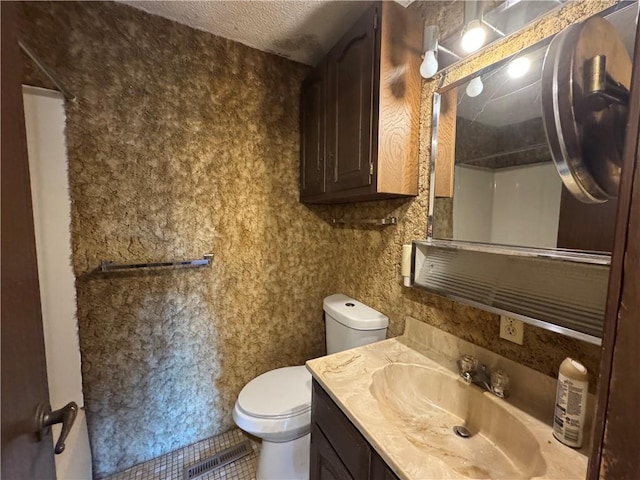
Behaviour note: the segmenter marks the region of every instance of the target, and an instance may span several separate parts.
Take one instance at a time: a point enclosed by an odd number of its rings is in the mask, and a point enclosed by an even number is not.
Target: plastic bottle
[[[571,447],[580,448],[583,442],[584,428],[584,422],[586,411],[586,404],[588,393],[588,376],[587,369],[580,363],[570,358],[566,358],[560,365],[553,426],[553,435],[561,442]]]

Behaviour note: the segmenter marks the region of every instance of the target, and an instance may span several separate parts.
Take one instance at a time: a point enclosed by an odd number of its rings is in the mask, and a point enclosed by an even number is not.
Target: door
[[[375,151],[373,147],[378,142],[374,137],[374,98],[376,81],[375,66],[378,7],[374,6],[367,11],[331,51],[328,56],[327,126],[328,132],[328,178],[327,188],[329,192],[371,186],[374,175]]]
[[[301,149],[300,176],[301,200],[312,196],[321,194],[325,192],[325,66],[324,62],[303,81],[301,92]]]
[[[34,234],[21,89],[21,59],[17,44],[18,32],[17,5],[12,2],[0,2],[1,14],[1,69],[2,73],[1,98],[1,254],[2,258],[1,281],[1,385],[2,389],[1,408],[1,476],[7,479],[55,479],[52,437],[50,431],[40,439],[36,436],[34,423],[36,407],[39,403],[49,404]]]
[[[310,480],[353,480],[353,478],[334,450],[329,442],[315,423],[312,424],[310,454]]]
[[[76,307],[75,277],[71,264],[71,206],[67,170],[67,160],[64,129],[66,121],[64,96],[57,91],[25,86],[23,90],[23,99],[32,200],[43,327],[50,403],[55,407],[62,406],[70,400],[76,401],[79,406],[77,417],[65,443],[65,452],[55,456],[57,478],[64,480],[71,479],[88,479],[92,477],[89,441],[83,402],[81,368]],[[53,425],[54,438],[60,438],[61,425]]]
[[[637,372],[640,361],[640,351],[638,344],[640,337],[640,232],[640,25],[637,26],[628,118],[621,176],[606,310],[597,404],[594,426],[593,444],[589,461],[588,480],[609,479],[640,479],[640,461],[638,457],[638,433],[640,429],[640,411],[638,407],[640,395],[640,377]]]
[[[372,456],[371,470],[370,474],[371,480],[400,480],[395,474],[386,464],[378,454],[374,452]]]

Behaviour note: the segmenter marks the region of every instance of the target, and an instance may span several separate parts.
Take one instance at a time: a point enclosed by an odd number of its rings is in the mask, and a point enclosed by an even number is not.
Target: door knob
[[[39,404],[36,409],[35,422],[36,430],[41,436],[46,434],[51,425],[62,423],[62,430],[54,449],[55,454],[61,454],[65,448],[65,441],[69,433],[77,415],[78,407],[75,402],[70,402],[59,410],[52,411],[50,405],[46,404]]]

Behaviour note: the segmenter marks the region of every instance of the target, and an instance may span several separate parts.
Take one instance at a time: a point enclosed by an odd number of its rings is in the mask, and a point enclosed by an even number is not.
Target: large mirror
[[[617,202],[615,197],[595,203],[586,203],[577,198],[565,185],[553,160],[545,129],[541,88],[543,64],[548,47],[553,38],[549,38],[437,92],[434,99],[434,130],[428,238],[536,248],[556,248],[603,252],[611,252]],[[637,10],[637,2],[622,2],[601,14],[618,32],[630,58],[632,58]]]

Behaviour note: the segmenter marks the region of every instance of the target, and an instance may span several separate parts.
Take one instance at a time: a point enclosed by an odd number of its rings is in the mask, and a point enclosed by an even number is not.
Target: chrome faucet
[[[505,398],[508,396],[509,382],[509,377],[504,372],[497,370],[493,372],[484,364],[479,364],[478,360],[474,356],[466,354],[461,356],[457,361],[457,365],[460,376],[469,384],[474,384],[484,389],[501,398]]]

